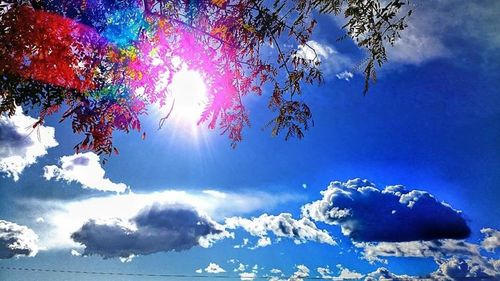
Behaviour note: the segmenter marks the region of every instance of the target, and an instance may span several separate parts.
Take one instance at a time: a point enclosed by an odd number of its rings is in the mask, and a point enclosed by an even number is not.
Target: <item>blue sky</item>
[[[337,42],[339,24],[334,18],[322,17],[314,40],[323,51],[322,64],[326,77],[325,85],[305,88],[304,98],[313,110],[315,124],[302,140],[284,141],[282,137],[272,137],[264,125],[272,116],[263,97],[247,97],[252,126],[244,131],[244,141],[233,150],[228,140],[217,132],[200,128],[196,135],[171,123],[157,131],[157,114],[142,119],[148,137],[142,141],[139,134],[116,135],[115,141],[121,152],[102,166],[93,154],[74,155],[73,147],[81,137],[73,135],[69,122],[59,124],[57,117],[50,118],[40,132],[41,138],[31,134],[28,142],[16,142],[8,133],[25,135],[30,119],[19,112],[13,120],[1,119],[0,210],[0,280],[102,280],[104,276],[8,270],[4,267],[16,267],[107,272],[171,274],[215,277],[228,275],[239,281],[241,273],[250,281],[256,276],[268,276],[268,280],[303,280],[309,276],[365,278],[428,276],[444,280],[485,275],[499,277],[500,263],[497,247],[500,243],[500,210],[498,202],[500,198],[500,128],[499,61],[500,37],[494,27],[499,26],[497,1],[436,1],[423,1],[417,6],[408,31],[389,53],[389,62],[379,73],[379,80],[366,96],[362,95],[362,75],[351,68],[363,56],[350,41]],[[143,280],[139,277],[105,276],[105,280]],[[345,71],[353,72],[348,82],[335,76]],[[16,166],[6,160],[14,155],[23,158],[14,160],[26,166]],[[24,245],[18,249],[8,248],[13,239]]]

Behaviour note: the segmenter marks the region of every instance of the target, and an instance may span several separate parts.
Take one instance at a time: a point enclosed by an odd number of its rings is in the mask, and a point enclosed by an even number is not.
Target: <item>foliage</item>
[[[212,129],[218,128],[228,135],[234,145],[242,140],[242,129],[250,123],[243,99],[248,94],[261,95],[264,84],[270,84],[273,88],[268,107],[277,115],[269,123],[275,136],[286,130],[285,137],[301,137],[312,124],[312,112],[301,97],[303,84],[314,84],[323,82],[319,59],[312,60],[299,56],[295,48],[283,48],[284,44],[313,49],[308,43],[316,24],[315,13],[344,15],[346,36],[352,38],[360,48],[367,50],[368,57],[365,63],[365,94],[371,80],[376,80],[375,70],[387,60],[385,45],[394,43],[405,26],[406,16],[399,16],[407,3],[402,0],[385,1],[349,0],[145,0],[141,2],[126,0],[44,0],[33,2],[32,6],[15,3],[4,4],[0,9],[0,113],[13,114],[16,106],[40,106],[40,125],[46,116],[66,107],[61,120],[71,119],[74,132],[84,134],[84,139],[74,147],[109,154],[114,150],[112,139],[114,131],[141,131],[139,118],[151,104],[158,103],[164,107],[173,98],[166,88],[180,67],[173,58],[178,58],[190,68],[200,70],[207,84],[209,101],[197,124],[205,123]]]

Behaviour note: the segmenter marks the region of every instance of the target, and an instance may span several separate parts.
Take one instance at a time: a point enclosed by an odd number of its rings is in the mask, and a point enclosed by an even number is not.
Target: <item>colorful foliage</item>
[[[46,114],[54,113],[63,105],[67,108],[61,119],[72,119],[73,131],[85,134],[84,140],[75,146],[76,150],[89,149],[109,154],[113,151],[112,135],[114,131],[141,130],[139,118],[151,104],[166,105],[171,98],[168,88],[173,76],[180,68],[175,59],[202,73],[207,87],[209,101],[197,124],[206,123],[210,129],[219,128],[228,135],[234,145],[242,140],[242,129],[250,123],[243,101],[246,94],[261,95],[264,83],[271,83],[273,90],[268,107],[277,114],[270,122],[275,135],[286,129],[285,138],[295,136],[300,138],[312,123],[311,111],[301,97],[303,83],[321,83],[322,77],[318,61],[312,62],[296,55],[296,48],[283,49],[280,44],[285,41],[293,45],[307,45],[316,23],[312,16],[314,9],[327,13],[339,13],[343,4],[347,5],[345,15],[349,21],[345,27],[348,35],[369,52],[365,71],[368,85],[369,78],[374,76],[375,63],[381,65],[386,60],[384,42],[392,43],[405,26],[403,18],[395,18],[404,2],[395,0],[383,6],[377,1],[346,0],[342,1],[310,0],[288,1],[284,0],[264,1],[226,0],[154,0],[134,1],[112,0],[41,0],[29,5],[12,4],[0,17],[0,113],[13,113],[16,105],[41,105],[40,124]]]

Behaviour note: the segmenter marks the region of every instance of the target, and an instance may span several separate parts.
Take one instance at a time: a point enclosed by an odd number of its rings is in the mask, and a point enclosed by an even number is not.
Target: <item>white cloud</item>
[[[244,272],[239,274],[240,276],[240,280],[249,281],[251,281],[255,279],[256,277],[256,273],[252,272]]]
[[[74,249],[71,249],[70,253],[72,256],[76,256],[78,257],[83,255],[78,251]]]
[[[236,245],[233,246],[233,247],[238,249],[239,248],[244,248],[248,245],[249,241],[249,239],[247,238],[243,238],[242,244]]]
[[[417,277],[405,275],[397,275],[391,272],[387,269],[383,267],[381,267],[374,271],[375,272],[368,273],[365,279],[365,281],[380,281],[384,280],[399,281],[404,281],[418,279]]]
[[[8,259],[13,257],[22,256],[29,256],[31,257],[36,255],[39,249],[37,245],[38,236],[36,235],[34,231],[26,226],[21,225],[11,222],[3,220],[0,220],[0,259]]]
[[[338,276],[333,276],[329,267],[318,267],[317,270],[321,277],[321,278],[325,279],[338,280],[356,280],[361,279],[364,275],[357,272],[353,270],[353,271],[347,268],[342,267],[341,265],[336,266],[338,267],[339,271]]]
[[[239,263],[238,267],[233,270],[235,272],[244,272],[246,269],[248,265],[242,264],[244,263]]]
[[[309,277],[310,270],[309,269],[309,268],[304,265],[297,265],[296,268],[296,270],[289,279],[291,281],[301,281]]]
[[[500,259],[489,259],[482,257],[476,256],[474,257],[469,257],[465,258],[459,257],[453,257],[446,259],[438,260],[437,262],[439,266],[437,270],[431,274],[432,278],[439,281],[464,280],[497,280],[500,276]]]
[[[316,41],[310,40],[303,45],[299,45],[295,56],[299,58],[304,59],[313,63],[320,62],[325,59],[328,59],[331,55],[335,53],[334,49],[330,45],[322,44]]]
[[[195,272],[199,274],[200,274],[204,271],[200,268],[198,269],[196,269]]]
[[[423,18],[425,14],[423,15],[418,15],[410,19],[410,22],[407,28],[401,33],[401,37],[395,42],[394,46],[388,46],[387,51],[389,62],[394,62],[402,64],[412,64],[416,65],[438,58],[447,56],[449,52],[442,41],[439,35],[435,34],[431,27],[429,27]]]
[[[490,252],[495,252],[496,248],[500,246],[500,231],[490,228],[485,228],[481,229],[481,231],[485,236],[485,237],[481,243],[481,246],[486,250]]]
[[[128,189],[127,185],[123,183],[115,183],[105,177],[105,171],[101,165],[99,156],[92,152],[87,152],[66,156],[60,157],[60,167],[55,165],[45,166],[44,169],[44,176],[47,181],[53,178],[56,180],[64,180],[68,182],[77,182],[81,184],[83,188],[93,189],[103,191],[122,193]]]
[[[270,271],[271,274],[282,274],[282,270],[274,268],[273,267]]]
[[[351,72],[346,70],[337,74],[336,75],[337,78],[341,80],[350,81],[354,76],[355,75]]]
[[[213,274],[223,273],[226,272],[224,269],[217,264],[215,263],[211,263],[204,269],[205,271],[205,272]]]
[[[342,268],[340,272],[338,277],[336,277],[337,279],[342,280],[359,279],[363,277],[364,275],[359,273],[355,271],[352,271],[347,268]]]
[[[443,240],[421,241],[399,242],[359,243],[354,242],[355,246],[363,249],[363,254],[364,258],[371,262],[384,260],[380,257],[432,257],[437,259],[453,255],[470,255],[472,256],[480,254],[478,245],[466,242],[462,240],[442,239]]]
[[[57,146],[58,144],[55,138],[55,128],[41,125],[34,129],[33,126],[38,120],[23,114],[22,110],[19,106],[12,117],[0,116],[0,172],[6,173],[8,177],[12,177],[16,182],[24,169],[37,162],[37,158],[47,154],[47,149]]]
[[[296,53],[294,56],[298,58],[304,59],[312,64],[320,63],[320,68],[323,72],[326,79],[331,74],[340,72],[344,70],[353,66],[352,61],[348,56],[339,53],[336,49],[326,43],[322,43],[312,40],[303,45],[299,45]]]
[[[279,238],[285,237],[293,239],[295,243],[299,244],[309,241],[314,241],[331,245],[337,245],[333,238],[329,235],[327,231],[318,229],[313,222],[306,218],[302,218],[298,220],[292,218],[292,215],[288,213],[282,213],[276,216],[272,215],[264,214],[258,217],[250,219],[239,217],[226,218],[225,225],[228,229],[242,228],[243,229],[253,236],[259,237],[258,243],[254,248],[267,246],[271,244],[270,233]]]

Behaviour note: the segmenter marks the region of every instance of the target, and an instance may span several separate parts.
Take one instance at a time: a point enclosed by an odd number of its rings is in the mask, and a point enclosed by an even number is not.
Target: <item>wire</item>
[[[141,273],[108,272],[96,271],[65,270],[59,269],[35,268],[0,266],[0,270],[21,271],[39,272],[58,273],[80,274],[93,275],[129,276],[136,277],[158,277],[181,278],[198,278],[227,279],[240,279],[244,280],[265,279],[269,279],[274,276],[248,276],[248,277],[225,275],[207,275],[199,274],[195,275],[189,274],[163,274]],[[326,277],[293,277],[275,276],[281,280],[290,280],[294,281],[307,280],[336,280],[340,281],[345,280],[360,280],[355,278],[354,279],[333,277],[328,278]],[[403,281],[410,281],[421,280],[419,281],[435,280],[435,279],[427,277],[399,277],[396,279]],[[493,280],[497,277],[490,276],[480,278],[480,280]],[[459,280],[477,280],[477,277],[464,277]],[[394,280],[392,279],[378,279],[381,280]]]

